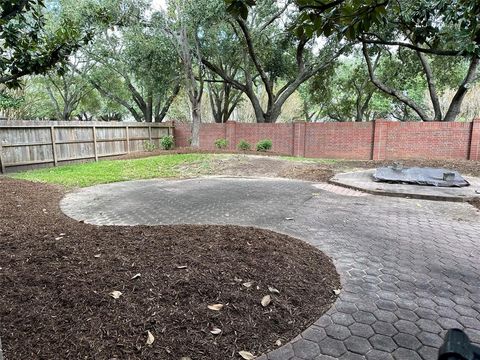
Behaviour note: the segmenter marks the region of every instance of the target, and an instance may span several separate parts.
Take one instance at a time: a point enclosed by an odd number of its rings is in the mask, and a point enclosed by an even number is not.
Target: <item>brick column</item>
[[[228,121],[225,123],[226,129],[226,134],[225,136],[228,143],[228,149],[231,150],[235,150],[236,148],[236,122],[234,121]]]
[[[374,121],[374,128],[372,156],[372,160],[385,160],[386,156],[386,150],[388,130],[388,121],[382,119],[378,119]]]
[[[305,147],[306,127],[306,123],[304,122],[294,122],[293,125],[293,156],[302,157],[306,156],[305,155]]]
[[[480,119],[474,119],[472,123],[471,136],[470,145],[469,160],[473,160],[477,161],[480,160]]]

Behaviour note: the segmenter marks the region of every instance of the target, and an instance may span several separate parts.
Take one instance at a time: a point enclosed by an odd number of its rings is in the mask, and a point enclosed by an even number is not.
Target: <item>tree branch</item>
[[[382,91],[396,98],[416,112],[423,121],[427,121],[429,120],[427,115],[423,109],[419,106],[411,99],[403,94],[399,91],[390,87],[383,83],[375,76],[373,67],[367,48],[366,43],[362,43],[362,51],[366,61],[369,76],[373,84]]]
[[[404,47],[417,51],[421,53],[431,54],[443,56],[459,56],[466,55],[465,51],[436,49],[420,47],[420,46],[400,41],[389,41],[380,39],[376,40],[365,38],[358,38],[359,41],[363,43],[381,45],[397,46]]]

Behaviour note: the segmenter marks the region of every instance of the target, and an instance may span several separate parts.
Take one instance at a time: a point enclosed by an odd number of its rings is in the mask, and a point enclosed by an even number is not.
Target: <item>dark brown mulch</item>
[[[341,285],[331,260],[321,252],[297,239],[264,230],[231,226],[174,226],[98,227],[80,223],[66,217],[59,211],[58,202],[64,192],[60,187],[0,178],[0,332],[6,359],[175,359],[189,356],[192,360],[239,358],[237,351],[246,350],[257,355],[274,348],[276,340],[288,341],[327,310],[335,299],[333,290]],[[270,293],[273,302],[265,308],[260,303],[262,297],[269,294],[268,285],[277,288],[281,294]],[[225,304],[221,311],[208,310],[207,304]],[[156,337],[152,346],[146,345],[148,330]],[[219,336],[212,335],[209,330],[214,326],[223,330]],[[115,290],[124,293],[118,300],[108,294]],[[254,282],[250,288],[242,286],[246,282]]]

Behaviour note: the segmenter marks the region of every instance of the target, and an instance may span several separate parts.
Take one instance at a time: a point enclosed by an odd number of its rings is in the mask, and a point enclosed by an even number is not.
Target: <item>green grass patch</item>
[[[45,169],[33,170],[12,175],[13,178],[48,183],[59,184],[68,187],[84,187],[101,184],[132,180],[158,178],[166,178],[179,177],[181,173],[177,166],[197,162],[204,162],[208,163],[212,156],[208,154],[173,154],[145,158],[125,160],[106,160],[82,164],[68,165]]]

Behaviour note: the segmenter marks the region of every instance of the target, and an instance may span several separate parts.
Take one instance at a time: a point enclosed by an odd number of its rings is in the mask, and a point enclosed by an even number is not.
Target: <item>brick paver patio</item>
[[[62,202],[62,208],[67,215],[94,224],[166,224],[189,223],[253,225],[279,231],[301,238],[319,248],[333,258],[342,279],[343,289],[335,305],[323,316],[290,343],[271,353],[261,356],[261,360],[326,359],[436,359],[438,350],[447,329],[454,327],[465,329],[472,341],[480,345],[480,217],[477,210],[468,204],[427,201],[377,196],[349,196],[318,188],[307,182],[272,179],[205,178],[179,181],[148,180],[97,186],[68,195]]]

